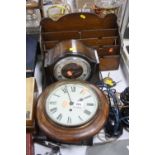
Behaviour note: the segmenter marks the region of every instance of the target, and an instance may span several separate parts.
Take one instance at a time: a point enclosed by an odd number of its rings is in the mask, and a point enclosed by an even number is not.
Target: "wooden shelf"
[[[75,39],[80,41],[87,46],[88,46],[97,50],[99,56],[100,62],[100,69],[101,71],[106,70],[113,70],[118,69],[119,65],[120,49],[121,43],[119,33],[119,29],[117,23],[117,18],[115,14],[109,14],[103,18],[101,18],[95,14],[91,13],[72,13],[64,16],[59,19],[60,20],[54,21],[49,18],[43,18],[41,21],[41,37],[42,45],[44,53],[46,53],[50,49],[55,47],[57,43],[64,40]]]

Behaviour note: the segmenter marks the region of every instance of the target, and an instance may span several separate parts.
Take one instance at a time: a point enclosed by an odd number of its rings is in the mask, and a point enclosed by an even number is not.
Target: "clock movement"
[[[37,119],[39,127],[47,136],[55,140],[61,142],[70,143],[79,142],[88,139],[92,137],[99,132],[104,125],[106,121],[108,116],[109,110],[108,102],[106,96],[94,85],[88,83],[88,82],[80,80],[62,80],[48,86],[39,97],[37,107]]]
[[[47,54],[46,54],[44,66],[45,68],[45,80],[46,86],[56,81],[60,80],[75,79],[82,80],[86,80],[92,83],[94,83],[99,80],[99,61],[98,56],[96,50],[95,50],[84,45],[84,44],[77,40],[67,40],[65,41],[59,42],[53,49],[49,50]]]

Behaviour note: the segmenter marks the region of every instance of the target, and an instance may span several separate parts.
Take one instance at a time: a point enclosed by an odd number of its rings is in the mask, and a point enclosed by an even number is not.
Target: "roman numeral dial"
[[[84,110],[84,112],[86,115],[90,115],[92,113],[88,110]]]
[[[62,89],[63,93],[67,93],[67,88],[65,87],[63,88]]]
[[[55,113],[57,110],[56,106],[55,108],[50,109],[51,114],[52,113]]]
[[[67,124],[71,124],[72,122],[72,121],[71,117],[68,117],[67,122]]]
[[[57,87],[51,91],[51,93],[47,99],[46,106],[46,111],[49,118],[56,123],[62,126],[78,126],[86,123],[90,121],[95,115],[97,111],[98,107],[98,98],[94,92],[94,91],[84,84],[79,83],[71,84],[67,81],[66,82],[66,83]]]
[[[87,106],[94,106],[96,104],[92,103],[87,103]]]
[[[56,119],[60,121],[62,118],[62,114],[59,114]]]

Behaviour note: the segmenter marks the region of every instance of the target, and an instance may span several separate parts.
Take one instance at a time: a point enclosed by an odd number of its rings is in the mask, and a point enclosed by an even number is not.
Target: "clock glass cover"
[[[91,72],[91,68],[89,63],[84,59],[79,57],[71,56],[69,57],[67,57],[62,59],[55,64],[54,69],[54,76],[57,80],[66,79],[76,79],[85,80],[89,78]]]
[[[46,100],[45,106],[45,110],[48,117],[51,121],[53,121],[58,124],[64,126],[79,126],[84,124],[90,121],[95,115],[98,109],[99,104],[98,97],[98,96],[94,90],[87,84],[78,82],[79,83],[70,83],[65,81],[65,82],[56,87],[51,90]]]

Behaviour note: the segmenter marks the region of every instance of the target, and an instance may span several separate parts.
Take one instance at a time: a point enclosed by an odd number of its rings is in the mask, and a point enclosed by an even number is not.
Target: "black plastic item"
[[[33,141],[41,145],[44,145],[45,147],[45,142],[47,142],[47,141],[54,144],[58,146],[62,144],[73,145],[80,145],[78,146],[82,145],[91,146],[93,145],[93,137],[90,138],[82,141],[81,142],[69,143],[62,143],[53,139],[50,138],[45,135],[41,130],[37,128],[38,131],[37,132],[34,136],[33,134]]]
[[[112,107],[111,107],[108,120],[105,126],[105,130],[104,128],[106,136],[110,138],[112,137],[116,137],[117,138],[122,135],[123,131],[123,127],[121,122],[120,119],[120,114],[116,108]]]
[[[129,130],[129,107],[125,107],[121,109],[121,116],[122,116],[121,120],[123,124],[123,127],[128,130]]]
[[[36,64],[37,53],[38,49],[38,40],[39,36],[37,35],[26,35],[26,77],[30,77],[34,76],[34,72]]]
[[[128,87],[120,94],[120,98],[121,100],[124,104],[125,105],[129,105],[129,87]]]

